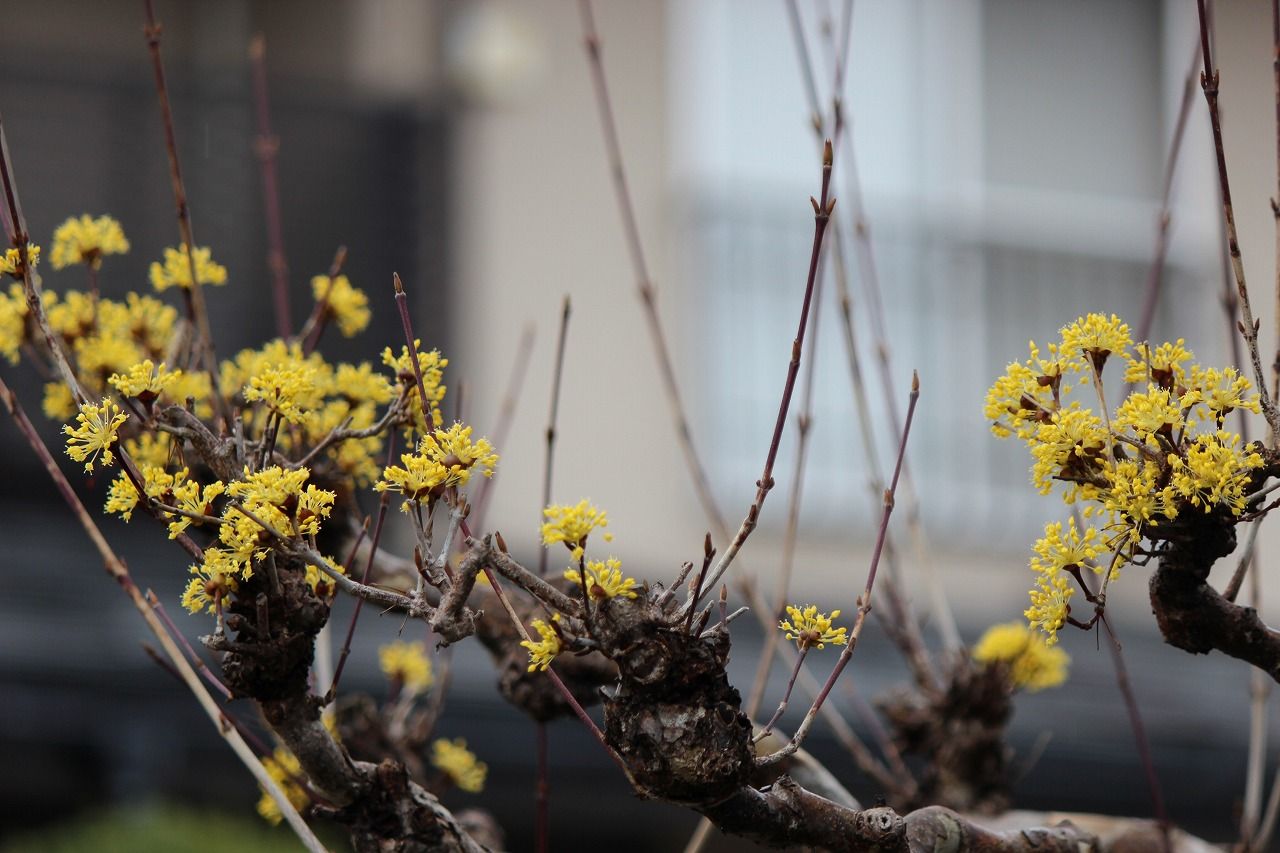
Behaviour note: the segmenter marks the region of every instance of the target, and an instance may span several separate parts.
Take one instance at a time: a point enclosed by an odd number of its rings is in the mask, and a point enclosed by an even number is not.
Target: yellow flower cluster
[[[816,605],[810,605],[803,608],[789,605],[785,608],[790,619],[780,621],[779,626],[788,640],[795,641],[801,652],[810,648],[824,649],[827,643],[844,646],[847,642],[847,627],[835,628],[832,623],[841,614],[840,610],[833,610],[829,616],[818,611]]]
[[[194,247],[189,258],[185,245],[177,248],[168,248],[164,250],[163,262],[153,262],[150,267],[149,278],[156,291],[163,291],[172,287],[192,288],[190,259],[194,259],[196,282],[201,285],[224,285],[227,280],[227,269],[212,260],[210,247]]]
[[[1066,681],[1070,658],[1064,651],[1051,645],[1038,633],[1021,623],[1015,622],[991,626],[972,649],[973,660],[986,663],[1002,663],[1007,666],[1012,686],[1033,692],[1060,685]]]
[[[1093,561],[1101,552],[1114,552],[1112,575],[1133,558],[1140,541],[1191,508],[1208,513],[1219,506],[1241,516],[1255,471],[1265,463],[1254,447],[1242,447],[1239,435],[1223,430],[1225,417],[1236,409],[1257,413],[1260,406],[1248,380],[1233,369],[1201,368],[1183,340],[1152,347],[1145,343],[1131,345],[1128,327],[1115,315],[1090,314],[1061,329],[1061,339],[1047,347],[1050,359],[1042,359],[1033,341],[1029,360],[1012,363],[988,391],[984,411],[998,437],[1015,435],[1027,444],[1032,456],[1032,481],[1046,495],[1057,482],[1065,483],[1064,502],[1084,504],[1084,517],[1100,521],[1080,532],[1073,521],[1065,532],[1060,524],[1049,524],[1030,564],[1037,576],[1026,617],[1053,640],[1068,616],[1072,586],[1062,573],[1067,567],[1103,572]],[[1139,385],[1109,413],[1101,411],[1103,369],[1109,358],[1124,360],[1124,379]],[[1063,379],[1073,375],[1079,378],[1074,389]]]
[[[15,283],[10,285],[8,293],[0,292],[0,354],[12,364],[18,364],[21,346],[27,342],[27,327],[26,318],[29,311],[22,285]]]
[[[155,365],[150,358],[133,365],[125,374],[112,374],[107,382],[123,396],[137,398],[145,404],[149,404],[160,397],[168,388],[181,379],[183,371],[179,370],[170,372],[163,362]]]
[[[607,513],[592,505],[587,498],[573,506],[563,505],[552,505],[544,509],[543,513],[547,521],[541,526],[541,538],[545,547],[562,541],[572,551],[573,559],[581,559],[587,539],[591,531],[598,528],[606,528],[608,524]],[[612,533],[605,532],[602,537],[607,541],[612,541]]]
[[[101,266],[102,258],[106,255],[127,253],[130,247],[120,223],[109,216],[94,217],[84,215],[67,219],[54,231],[50,262],[56,271],[72,265],[84,264],[96,270]]]
[[[267,772],[280,788],[292,806],[297,810],[303,809],[309,805],[310,799],[302,783],[306,778],[296,757],[288,750],[282,747],[277,747],[272,756],[263,757],[262,762]],[[262,793],[257,806],[258,814],[274,825],[280,823],[283,818],[278,803],[262,788]]]
[[[374,488],[380,492],[399,492],[407,497],[400,509],[408,513],[413,503],[434,497],[447,488],[465,486],[476,469],[486,477],[492,476],[499,457],[488,440],[484,438],[471,441],[472,428],[456,422],[450,428],[427,433],[419,443],[417,452],[400,456],[404,467],[388,466]]]
[[[313,276],[311,283],[313,294],[317,303],[324,301],[326,306],[326,314],[335,320],[343,337],[353,337],[368,326],[371,316],[367,296],[360,290],[351,285],[346,276],[342,275],[333,278],[322,276]]]
[[[618,558],[610,557],[605,561],[586,561],[585,566],[588,594],[594,599],[601,600],[621,596],[631,599],[637,598],[635,578],[624,577],[621,571],[621,562]],[[581,585],[583,576],[577,569],[569,568],[564,573],[564,577],[573,583]]]
[[[391,384],[367,363],[330,365],[319,353],[304,354],[301,345],[276,339],[257,349],[245,349],[221,364],[218,383],[222,395],[230,400],[261,404],[261,411],[251,407],[244,412],[247,428],[261,430],[266,426],[266,412],[274,412],[297,428],[279,432],[276,447],[298,458],[340,426],[350,430],[368,430],[378,422],[378,407],[390,402],[394,393]],[[329,447],[323,456],[362,486],[376,480],[384,438],[381,434],[347,439]]]
[[[250,382],[243,390],[243,397],[246,402],[262,402],[283,420],[295,424],[304,423],[307,414],[319,401],[315,380],[317,369],[303,363],[287,363],[267,367],[250,378]]]
[[[381,671],[389,679],[400,684],[403,689],[414,694],[425,692],[431,687],[433,680],[431,663],[427,655],[425,643],[421,642],[410,643],[397,641],[380,647],[378,652]]]
[[[118,440],[118,430],[128,418],[112,400],[104,398],[100,404],[86,402],[80,406],[76,427],[65,425],[62,431],[68,436],[66,452],[75,461],[85,463],[85,471],[91,473],[95,462],[101,453],[102,465],[110,466],[115,461],[111,446]]]
[[[411,425],[420,434],[424,434],[442,425],[443,421],[440,406],[447,389],[442,383],[443,370],[448,364],[448,360],[442,357],[438,351],[422,352],[420,340],[415,340],[419,367],[427,400],[427,407],[431,415],[431,424],[426,424],[412,359],[407,346],[401,346],[401,353],[398,357],[389,346],[383,351],[382,363],[394,370],[401,390],[401,396],[405,403],[405,408],[412,420]]]
[[[21,253],[18,248],[9,248],[0,255],[0,274],[7,275],[15,279],[23,280],[25,271],[22,261]],[[34,268],[40,262],[41,248],[36,245],[28,243],[27,250],[28,263]]]
[[[451,741],[442,738],[434,741],[432,745],[431,763],[440,770],[461,790],[471,793],[479,793],[483,788],[487,775],[487,765],[479,760],[466,746],[466,740],[459,738]]]
[[[542,619],[535,620],[532,624],[539,637],[539,641],[527,640],[522,641],[520,645],[528,650],[530,655],[530,663],[527,671],[532,672],[540,670],[545,671],[563,649],[563,641],[557,624],[560,620],[560,614],[553,614],[550,624]]]

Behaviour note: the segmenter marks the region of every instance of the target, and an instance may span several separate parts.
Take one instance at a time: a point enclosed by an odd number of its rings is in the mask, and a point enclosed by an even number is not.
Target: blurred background
[[[563,297],[572,298],[553,496],[561,504],[588,496],[609,512],[616,551],[632,575],[660,581],[697,556],[707,528],[675,438],[619,224],[575,4],[566,0],[276,0],[158,2],[195,235],[231,271],[231,284],[208,299],[223,356],[274,334],[248,43],[264,33],[295,324],[310,310],[309,280],[346,244],[350,280],[370,293],[375,325],[354,341],[326,340],[330,358],[370,359],[400,338],[389,287],[395,269],[410,288],[420,335],[451,358],[447,378],[479,432],[491,434],[525,328],[535,335],[489,518],[519,554],[534,558],[555,336]],[[1194,6],[1172,0],[863,0],[856,4],[845,101],[889,333],[891,399],[902,409],[914,367],[924,388],[910,454],[928,547],[905,561],[906,585],[935,642],[931,600],[946,599],[966,640],[1025,609],[1029,545],[1061,506],[1030,488],[1024,449],[988,435],[981,395],[1007,363],[1085,311],[1116,312],[1136,326],[1153,255],[1166,163],[1197,33]],[[798,60],[783,0],[601,1],[595,6],[633,197],[691,424],[725,515],[735,524],[751,500],[773,423],[804,283],[820,167]],[[144,655],[145,627],[107,578],[14,428],[0,424],[0,849],[52,849],[52,832],[110,809],[127,824],[172,805],[252,816],[257,791],[181,687]],[[122,221],[133,251],[103,266],[106,295],[146,288],[145,267],[178,239],[139,2],[1,1],[0,106],[33,239],[43,243],[68,215],[109,213]],[[1193,659],[1161,644],[1150,615],[1142,569],[1130,568],[1110,597],[1173,820],[1214,840],[1232,840],[1243,786],[1248,717],[1247,667],[1220,656]],[[1012,730],[1019,806],[1150,816],[1150,801],[1107,653],[1090,634],[1065,632],[1074,670],[1067,687],[1020,699]],[[821,298],[813,423],[793,599],[854,611],[877,520],[829,281]],[[1224,129],[1242,245],[1265,355],[1273,350],[1275,134],[1269,4],[1231,0],[1214,11]],[[1228,362],[1220,216],[1206,108],[1196,91],[1173,185],[1169,252],[1152,340],[1182,337],[1208,365]],[[638,801],[576,723],[552,725],[553,849],[681,849],[697,820],[689,811]],[[448,805],[492,808],[515,850],[532,849],[533,726],[499,699],[487,657],[462,643],[440,735],[465,738],[491,770],[485,795],[450,794]],[[208,626],[179,612],[186,561],[146,520],[102,523],[144,586],[152,586],[192,638]],[[739,567],[773,590],[795,462],[790,430],[775,469],[778,485]],[[852,299],[881,467],[890,465],[893,440],[857,265]],[[866,698],[906,679],[904,666],[873,623],[847,677]],[[401,623],[365,612],[344,686],[382,695],[375,650]],[[822,25],[839,17],[839,0],[801,0],[800,8],[824,103],[829,103],[833,55]],[[877,796],[825,731],[810,744],[856,795]],[[759,630],[739,620],[731,676],[746,690],[760,649]],[[40,378],[3,364],[4,378],[38,412]],[[50,289],[84,288],[80,268],[43,273]],[[1264,527],[1261,568],[1273,585],[1280,546]],[[850,193],[850,171],[837,159],[834,196]],[[715,838],[713,849],[743,849],[742,842]],[[105,484],[83,482],[91,504]]]

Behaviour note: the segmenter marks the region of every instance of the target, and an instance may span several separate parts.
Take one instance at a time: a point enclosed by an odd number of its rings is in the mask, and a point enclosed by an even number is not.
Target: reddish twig
[[[824,147],[820,198],[811,200],[815,221],[814,236],[800,317],[773,432],[761,477],[757,482],[756,495],[737,533],[725,551],[708,579],[707,588],[713,588],[728,569],[739,551],[755,527],[765,500],[774,483],[772,474],[796,381],[817,277],[817,269],[825,232],[835,205],[835,199],[829,196],[830,181],[833,162],[832,148],[829,142]],[[695,599],[688,604],[692,608],[698,604]]]
[[[1100,621],[1110,640],[1109,647],[1115,668],[1117,684],[1122,694],[1148,784],[1156,817],[1161,830],[1161,836],[1165,853],[1171,853],[1170,825],[1165,807],[1162,791],[1155,769],[1149,743],[1138,704],[1129,680],[1120,642],[1104,611],[1099,611]]]
[[[263,189],[263,201],[268,240],[268,266],[272,275],[272,291],[278,337],[286,340],[291,334],[287,257],[285,253],[277,170],[279,138],[272,133],[270,117],[270,106],[265,57],[266,47],[264,34],[258,33],[250,42],[249,55],[252,71],[255,108],[258,132],[254,142],[254,150],[260,164]]]
[[[554,451],[556,431],[568,327],[571,311],[570,299],[567,294],[564,298],[554,365],[550,405],[547,426],[545,431],[546,449],[545,453],[542,498],[539,510],[539,521],[541,521],[541,510],[551,504]],[[548,559],[548,548],[541,548],[539,552],[538,574],[545,577]]]
[[[217,391],[218,385],[217,359],[202,288],[198,281],[194,254],[195,244],[188,200],[182,175],[172,110],[161,53],[161,40],[162,28],[155,15],[154,0],[144,0],[146,19],[144,33],[150,53],[170,169],[170,176],[180,234],[186,253],[191,284],[190,288],[182,288],[189,318],[195,324],[199,338],[198,348],[214,390],[211,396],[226,425],[230,428],[231,418],[225,401]]]
[[[309,355],[317,347],[329,318],[328,304],[332,288],[332,280],[340,274],[347,256],[347,247],[340,245],[337,249],[326,276],[330,279],[330,285],[318,300],[306,322],[294,340],[302,342],[304,355]]]
[[[1235,221],[1218,107],[1219,75],[1213,63],[1205,5],[1205,0],[1197,0],[1203,67],[1201,85],[1208,107],[1215,151],[1218,177],[1232,269],[1237,287],[1241,317],[1238,328],[1245,340],[1259,394],[1259,401],[1270,430],[1273,443],[1280,435],[1280,414],[1269,392],[1258,349],[1257,338],[1260,322],[1255,320],[1252,312]]]
[[[865,623],[865,618],[871,607],[871,598],[894,504],[895,495],[902,469],[909,434],[919,396],[919,377],[913,372],[912,386],[891,483],[884,493],[882,517],[864,589],[858,600],[857,614],[846,645],[825,684],[788,744],[774,753],[757,759],[757,765],[764,766],[774,764],[795,752],[803,742],[812,726],[818,712],[851,658]]]

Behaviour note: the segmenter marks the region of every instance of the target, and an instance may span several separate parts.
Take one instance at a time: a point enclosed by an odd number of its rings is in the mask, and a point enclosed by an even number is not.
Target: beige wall
[[[541,0],[514,6],[538,36],[545,61],[542,77],[516,102],[472,110],[459,136],[460,288],[454,379],[466,378],[474,421],[490,432],[523,325],[536,323],[537,339],[511,438],[506,443],[490,523],[527,554],[535,541],[553,350],[561,297],[569,293],[573,303],[557,450],[554,500],[566,503],[588,495],[609,511],[617,538],[611,547],[638,577],[667,578],[684,559],[696,559],[705,522],[692,493],[661,390],[619,224],[580,36],[576,3]],[[665,3],[597,2],[597,17],[639,219],[687,399],[707,390],[699,387],[699,318],[681,310],[682,294],[699,283],[679,279],[678,190],[672,187],[668,78],[671,10]],[[1271,324],[1274,228],[1267,197],[1274,192],[1274,107],[1265,2],[1217,4],[1225,122],[1242,243],[1268,350],[1275,342]],[[1022,556],[950,553],[945,542],[935,541],[930,551],[948,598],[972,619],[1012,618],[1025,606],[1027,571]],[[1203,99],[1197,94],[1177,197],[1173,256],[1193,264],[1213,243],[1215,186]],[[820,541],[808,536],[801,550],[798,596],[849,608],[863,577],[869,543],[841,541],[828,535]],[[767,575],[778,560],[790,462],[781,458],[766,523],[744,554],[750,569]],[[1195,29],[1191,7],[1172,2],[1165,42],[1166,65],[1181,74]],[[1128,617],[1148,621],[1144,578],[1134,576],[1115,605]],[[759,468],[741,471],[739,497],[724,513],[736,525],[751,498]],[[694,420],[695,437],[704,447],[714,441]],[[783,362],[761,382],[781,384]],[[1175,98],[1176,85],[1151,97]],[[927,494],[928,471],[917,474]]]

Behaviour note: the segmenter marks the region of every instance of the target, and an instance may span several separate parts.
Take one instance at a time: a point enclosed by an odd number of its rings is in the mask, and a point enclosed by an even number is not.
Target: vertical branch
[[[221,397],[216,391],[218,385],[215,350],[202,289],[198,281],[194,253],[195,243],[189,207],[178,153],[174,123],[160,47],[162,27],[155,17],[154,0],[144,0],[146,19],[144,31],[151,57],[170,169],[170,175],[180,233],[186,253],[191,286],[183,289],[189,318],[196,326],[199,340],[197,345],[215,390],[213,397],[223,411],[225,421],[229,424],[230,420]]]
[[[1209,39],[1208,24],[1206,18],[1205,0],[1197,0],[1203,67],[1201,85],[1209,110],[1230,258],[1238,293],[1241,319],[1237,326],[1245,340],[1259,394],[1261,408],[1269,426],[1272,444],[1280,437],[1280,414],[1269,392],[1265,374],[1262,368],[1257,341],[1260,322],[1255,320],[1252,312],[1235,221],[1224,149],[1218,103],[1219,75],[1214,66]]]
[[[729,528],[715,501],[706,469],[693,443],[692,434],[680,392],[673,361],[656,305],[657,289],[650,276],[623,162],[616,122],[602,62],[602,42],[596,28],[590,0],[579,0],[585,49],[587,53],[616,197],[640,299],[659,368],[662,384],[686,466],[692,478],[696,494],[708,519],[712,522],[717,540],[726,541],[729,537]]]
[[[868,299],[885,406],[894,434],[901,430],[896,399],[892,391],[890,353],[876,268],[863,208],[852,133],[844,133],[843,79],[847,66],[853,10],[851,1],[845,4],[842,45],[833,49],[836,82],[832,94],[832,135],[837,144],[845,146],[841,164],[848,182],[846,190],[852,201],[851,212],[855,223],[854,234],[860,243],[857,252],[860,274]],[[845,344],[871,493],[877,500],[884,490],[870,417],[870,411],[853,322],[844,229],[837,224],[835,245],[837,286]],[[900,590],[896,549],[891,538],[886,545],[886,576],[883,585],[888,611],[879,613],[894,643],[901,649],[922,689],[933,689],[937,684],[918,624]],[[927,555],[927,543],[910,465],[904,469],[903,499],[907,518],[908,535],[914,546],[918,564],[923,568],[936,626],[946,648],[955,652],[962,645],[948,599]],[[805,89],[812,113],[817,120],[813,127],[820,141],[828,129],[821,124],[822,112],[816,87],[812,83],[811,54],[795,0],[788,0],[789,19],[797,54],[807,82]]]
[[[571,311],[570,299],[567,294],[564,299],[555,358],[550,405],[547,426],[545,432],[546,448],[544,464],[542,498],[539,510],[539,522],[541,522],[541,510],[551,504],[554,451],[558,413],[568,327]],[[540,548],[538,575],[545,577],[548,559],[548,548]]]
[[[817,269],[824,237],[835,203],[829,194],[833,155],[830,141],[824,146],[820,199],[810,199],[814,211],[815,227],[808,272],[797,331],[793,344],[774,429],[755,497],[737,533],[717,563],[708,579],[707,588],[713,589],[729,567],[758,522],[759,514],[774,483],[772,474],[791,401],[799,368],[817,274]],[[697,600],[691,600],[687,605],[691,610],[697,607]]]
[[[1170,825],[1164,803],[1162,791],[1155,769],[1148,740],[1138,704],[1128,677],[1121,644],[1104,611],[1100,611],[1100,620],[1110,641],[1108,645],[1115,668],[1117,683],[1124,700],[1151,795],[1155,814],[1160,828],[1164,853],[1171,853]]]
[[[796,437],[795,465],[788,501],[788,512],[783,544],[782,564],[778,576],[770,616],[776,619],[782,613],[789,591],[794,568],[805,476],[813,414],[813,392],[815,381],[817,345],[822,302],[823,273],[820,267],[816,289],[812,331],[808,344],[808,359],[801,392],[801,406],[796,418]],[[746,707],[746,715],[753,720],[761,705],[773,659],[781,636],[780,632],[772,630],[765,633],[764,647],[758,660],[752,688]],[[790,681],[794,684],[794,671]]]
[[[285,253],[279,191],[276,165],[279,149],[279,139],[271,132],[270,107],[265,57],[266,47],[264,34],[259,33],[251,41],[249,51],[252,72],[255,107],[258,132],[254,142],[254,149],[261,168],[264,211],[268,238],[268,266],[272,275],[274,309],[278,336],[286,340],[291,334],[287,257]]]
[[[551,504],[554,464],[554,450],[568,326],[571,313],[570,297],[566,294],[564,299],[555,358],[549,413],[545,434],[546,444],[542,496],[539,512],[541,522],[541,510]],[[549,853],[550,816],[549,811],[549,772],[547,723],[540,719],[536,724],[537,775],[535,785],[535,846],[538,853]],[[546,576],[548,557],[548,548],[540,548],[538,573],[541,578]],[[585,594],[587,586],[584,570],[582,588]],[[588,602],[588,598],[584,596],[584,603]]]
[[[852,656],[864,627],[867,613],[871,610],[871,598],[881,557],[886,541],[889,522],[895,503],[895,496],[903,466],[906,447],[919,396],[919,376],[913,372],[911,391],[891,483],[884,493],[882,515],[876,542],[863,591],[857,602],[857,614],[846,644],[830,675],[788,744],[772,754],[757,759],[757,766],[766,766],[776,763],[794,753],[804,741],[818,713]]]
[[[1197,68],[1200,62],[1200,45],[1197,40],[1184,82],[1183,89],[1173,135],[1165,166],[1162,189],[1161,204],[1157,219],[1157,231],[1152,263],[1146,279],[1143,306],[1134,340],[1149,341],[1156,309],[1163,290],[1163,275],[1168,247],[1168,236],[1171,219],[1171,194],[1193,97]],[[1129,386],[1123,395],[1128,396]]]

